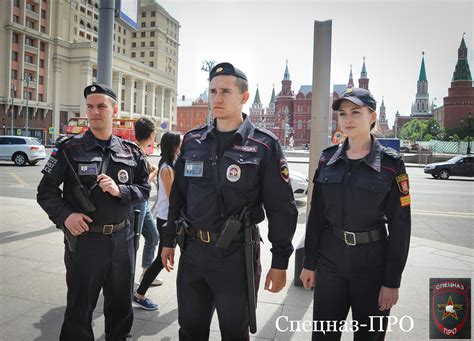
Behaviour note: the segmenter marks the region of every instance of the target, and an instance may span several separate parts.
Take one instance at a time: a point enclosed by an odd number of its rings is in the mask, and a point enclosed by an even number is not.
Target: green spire
[[[420,70],[419,79],[418,81],[427,81],[426,73],[425,69],[424,56],[424,52],[422,52],[422,61]]]
[[[288,68],[288,60],[286,60],[286,66],[284,74],[284,79],[282,80],[290,80],[290,76]]]
[[[271,96],[270,104],[275,103],[275,91],[274,86],[273,84],[273,88]]]
[[[452,81],[471,81],[472,79],[470,70],[467,58],[467,47],[465,43],[464,36],[464,32],[463,35],[462,39],[458,52],[458,61],[455,68],[453,75]]]
[[[258,86],[257,84],[257,88],[255,96],[253,103],[253,105],[257,104],[261,105],[262,104],[260,98]]]

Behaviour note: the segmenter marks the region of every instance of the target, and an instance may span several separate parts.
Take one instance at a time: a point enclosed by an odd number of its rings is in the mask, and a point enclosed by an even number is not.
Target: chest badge
[[[228,167],[226,173],[226,178],[231,182],[236,182],[240,179],[241,175],[241,168],[237,165],[233,164],[229,166]]]
[[[123,169],[121,169],[118,173],[118,180],[123,184],[127,183],[129,179],[129,176],[127,171]]]

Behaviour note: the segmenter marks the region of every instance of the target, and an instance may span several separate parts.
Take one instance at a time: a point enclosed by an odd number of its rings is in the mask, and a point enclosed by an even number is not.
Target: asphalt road
[[[424,174],[422,168],[408,167],[407,170],[409,175],[412,198],[412,232],[414,236],[470,248],[474,248],[474,235],[473,231],[474,221],[474,178],[458,177],[453,177],[448,180],[435,180],[430,175]],[[31,199],[35,199],[37,186],[41,178],[41,170],[47,160],[42,160],[35,166],[16,167],[12,163],[0,162],[0,196],[15,197]],[[302,163],[290,163],[289,167],[304,174],[308,174],[308,164]],[[305,210],[305,205],[299,205],[301,210]],[[153,162],[157,163],[158,159],[153,158]],[[305,214],[299,214],[303,218]],[[152,193],[152,197],[157,194]]]

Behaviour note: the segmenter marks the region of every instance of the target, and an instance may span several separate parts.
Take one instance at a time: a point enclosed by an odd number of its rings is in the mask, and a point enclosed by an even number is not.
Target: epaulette
[[[386,155],[390,156],[395,159],[399,159],[401,158],[401,154],[392,148],[388,147],[384,147],[383,150],[383,151]]]
[[[137,143],[134,142],[129,140],[122,139],[123,142],[128,145],[132,146],[132,147],[140,149],[140,148]]]
[[[206,125],[202,125],[198,127],[196,127],[186,132],[183,138],[183,141],[188,138],[193,134],[201,130],[209,128],[208,127],[207,123]]]
[[[323,154],[325,152],[334,150],[338,148],[339,146],[339,144],[335,144],[337,145],[333,145],[322,150]]]
[[[72,135],[74,136],[69,136],[65,135],[65,136],[60,137],[56,140],[55,147],[58,148],[64,143],[68,141],[73,139],[76,136]]]
[[[324,162],[329,160],[335,152],[339,146],[339,144],[335,145],[333,145],[322,150],[322,152],[318,163],[320,167]]]
[[[273,139],[276,140],[278,140],[278,138],[274,133],[267,129],[262,127],[255,126],[255,129],[267,135]]]

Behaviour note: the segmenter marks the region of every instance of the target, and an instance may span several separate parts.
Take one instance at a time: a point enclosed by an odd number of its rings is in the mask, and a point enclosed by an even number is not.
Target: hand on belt
[[[120,230],[125,227],[128,226],[129,223],[127,219],[124,219],[122,222],[114,224],[107,224],[101,225],[89,224],[89,232],[100,233],[107,235],[109,235]]]
[[[358,244],[362,244],[367,243],[374,242],[386,237],[386,232],[385,225],[384,225],[368,231],[360,232],[353,232],[336,228],[337,227],[329,227],[330,234],[340,239],[350,246],[354,246]]]

